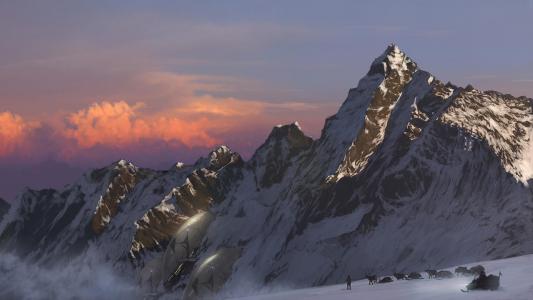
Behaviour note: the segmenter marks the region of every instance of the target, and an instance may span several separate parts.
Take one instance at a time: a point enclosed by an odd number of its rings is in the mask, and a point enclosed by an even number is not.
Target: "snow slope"
[[[494,291],[473,291],[466,293],[460,291],[471,281],[473,277],[458,277],[451,279],[441,279],[405,280],[395,281],[391,283],[369,286],[367,279],[363,280],[352,282],[352,290],[348,291],[345,284],[334,285],[312,288],[281,291],[252,296],[226,299],[253,300],[342,300],[346,299],[407,300],[443,300],[466,299],[473,300],[477,299],[488,300],[522,300],[533,299],[533,282],[531,275],[533,264],[533,255],[528,255],[513,258],[469,264],[468,267],[480,264],[484,266],[488,273],[497,274],[502,271],[500,290]],[[449,268],[452,272],[456,268]],[[422,275],[427,277],[426,272]]]

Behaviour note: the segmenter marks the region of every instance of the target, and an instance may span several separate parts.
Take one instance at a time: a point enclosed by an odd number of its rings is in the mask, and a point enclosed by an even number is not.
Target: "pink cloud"
[[[29,116],[38,121],[30,122],[21,116],[10,112],[4,112],[0,116],[0,161],[21,161],[37,163],[48,159],[73,165],[94,167],[122,158],[141,162],[148,166],[157,166],[179,160],[193,160],[218,144],[227,144],[248,158],[256,147],[262,143],[273,126],[298,120],[309,132],[318,132],[329,109],[319,105],[296,101],[274,102],[225,96],[233,93],[243,87],[248,87],[257,83],[230,77],[179,74],[167,72],[143,72],[129,79],[127,86],[116,87],[119,93],[104,94],[98,98],[107,100],[87,102],[81,107],[61,106],[57,112],[44,118],[34,114]]]
[[[190,122],[185,121],[176,117],[152,116],[142,116],[138,111],[142,104],[131,105],[123,101],[111,102],[104,101],[100,103],[94,103],[90,107],[71,114],[68,118],[69,127],[64,132],[66,137],[75,140],[78,147],[83,148],[88,148],[98,145],[106,145],[119,148],[138,143],[143,140],[162,140],[167,142],[178,141],[189,147],[201,146],[210,147],[220,142],[205,131],[211,126],[205,118]]]
[[[39,124],[24,120],[21,116],[8,112],[2,112],[0,115],[0,156],[6,156],[15,152],[24,151],[27,146],[27,141],[30,134]]]

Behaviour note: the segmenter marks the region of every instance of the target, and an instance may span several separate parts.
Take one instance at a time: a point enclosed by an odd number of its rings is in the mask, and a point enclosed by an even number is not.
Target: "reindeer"
[[[423,279],[422,275],[420,273],[416,272],[412,272],[408,275],[407,279],[411,280],[412,279]]]
[[[373,285],[379,282],[378,281],[377,275],[367,275],[364,277],[366,277],[369,283],[369,285]]]
[[[432,269],[428,269],[424,271],[428,274],[428,275],[430,279],[432,278],[436,278],[438,272],[436,271],[438,270]]]
[[[454,271],[457,276],[462,276],[469,275],[470,273],[467,267],[459,266],[461,267],[457,267]]]
[[[431,266],[428,266],[427,270],[424,270],[424,272],[428,273],[429,279],[434,278],[438,277],[437,276],[437,270],[431,268]]]
[[[449,278],[453,278],[454,276],[452,272],[451,271],[443,270],[442,271],[438,271],[435,277],[441,279]]]
[[[369,283],[367,284],[371,285],[376,284],[378,282],[378,278],[377,275],[370,275],[372,271],[373,274],[373,270],[369,268],[370,269],[365,269],[365,277],[368,281]]]
[[[393,274],[397,281],[398,280],[403,280],[407,279],[407,275],[403,273],[400,273],[394,272],[394,274]]]

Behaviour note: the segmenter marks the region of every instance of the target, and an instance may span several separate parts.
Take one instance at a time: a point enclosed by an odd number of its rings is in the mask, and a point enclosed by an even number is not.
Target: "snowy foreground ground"
[[[489,273],[495,274],[502,273],[500,289],[496,291],[474,291],[466,293],[460,291],[465,285],[471,281],[472,277],[459,277],[452,279],[445,279],[439,280],[433,279],[413,280],[407,281],[403,280],[385,284],[380,284],[369,286],[367,280],[353,281],[351,291],[347,291],[345,284],[303,289],[299,289],[239,298],[234,298],[241,300],[284,300],[288,299],[295,300],[304,299],[308,300],[339,299],[375,299],[380,300],[385,299],[406,300],[429,299],[433,300],[466,299],[501,300],[512,300],[533,299],[533,255],[527,255],[513,258],[484,262],[464,265],[469,267],[479,264],[483,265]],[[426,273],[421,274],[427,278]],[[455,267],[448,269],[453,271]]]

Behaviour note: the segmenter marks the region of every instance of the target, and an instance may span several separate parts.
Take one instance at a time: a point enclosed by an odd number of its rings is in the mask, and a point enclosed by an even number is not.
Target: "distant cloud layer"
[[[123,101],[113,102],[105,102],[95,103],[88,108],[69,115],[68,122],[71,126],[64,131],[66,137],[74,139],[79,147],[88,148],[98,145],[108,145],[112,147],[123,147],[152,139],[168,142],[177,141],[188,147],[200,146],[211,147],[220,142],[205,131],[209,128],[209,122],[205,117],[189,122],[179,118],[162,116],[156,117],[138,115],[138,109],[143,104],[130,105]]]
[[[136,89],[151,97],[145,102],[132,102],[125,100],[106,100],[98,101],[73,111],[62,111],[45,118],[28,118],[11,111],[0,112],[0,160],[23,160],[40,161],[48,159],[80,165],[94,166],[109,161],[114,154],[129,159],[134,159],[139,156],[153,156],[151,160],[165,160],[156,154],[160,152],[175,152],[175,160],[188,158],[179,157],[179,152],[213,148],[218,144],[229,143],[246,156],[265,138],[268,130],[279,122],[291,122],[296,120],[294,115],[305,115],[303,123],[311,124],[311,133],[317,133],[326,115],[330,110],[323,105],[294,101],[276,102],[220,96],[215,96],[214,93],[231,92],[236,79],[219,77],[185,75],[163,72],[150,72],[138,76]]]

